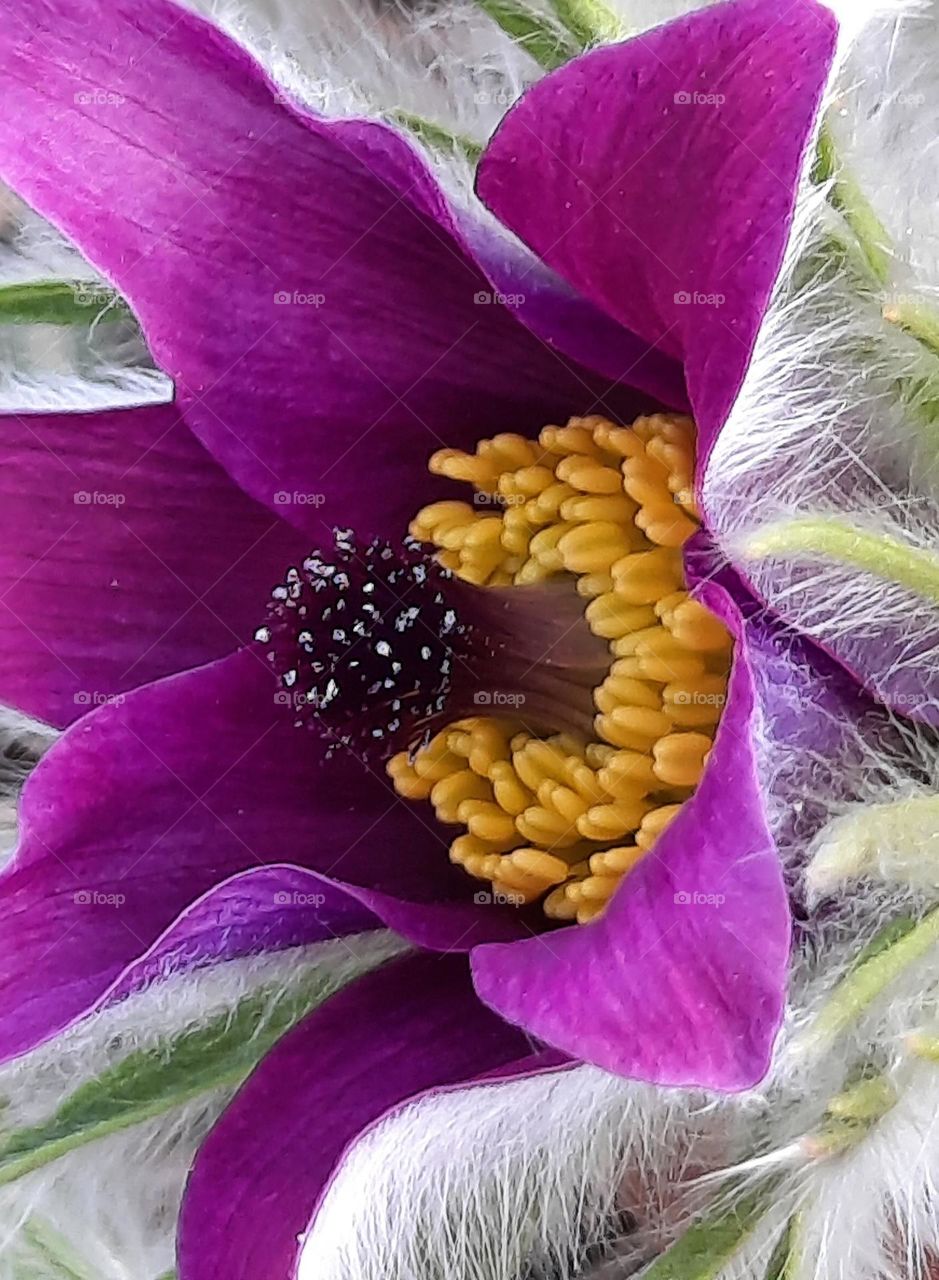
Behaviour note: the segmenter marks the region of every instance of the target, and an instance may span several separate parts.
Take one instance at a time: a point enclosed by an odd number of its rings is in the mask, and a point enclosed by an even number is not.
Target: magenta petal
[[[61,727],[95,706],[138,685],[233,651],[254,631],[284,564],[306,550],[296,532],[239,490],[187,430],[174,406],[153,406],[111,413],[0,416],[0,701]]]
[[[742,380],[785,246],[802,160],[834,49],[835,23],[830,10],[808,0],[782,7],[774,0],[738,0],[699,12],[623,44],[601,48],[565,66],[536,85],[506,117],[480,163],[479,194],[498,216],[578,290],[643,339],[682,361],[699,431],[699,464],[702,468]]]
[[[740,615],[725,589],[713,584],[701,588],[701,597],[735,634],[737,643],[726,705],[705,773],[697,790],[648,855],[625,880],[600,920],[511,945],[485,945],[472,954],[476,990],[493,1008],[553,1046],[611,1071],[657,1083],[736,1090],[755,1084],[766,1071],[783,1008],[790,937],[790,918],[781,869],[764,813],[754,735],[754,676]]]
[[[167,976],[247,955],[276,951],[368,931],[380,927],[379,919],[345,891],[294,866],[271,866],[245,871],[216,887],[188,908],[142,957],[128,966],[108,994],[108,1004]]]
[[[324,520],[400,536],[417,504],[414,489],[428,456],[442,445],[466,445],[495,430],[531,430],[568,413],[603,406],[611,383],[567,362],[514,318],[453,232],[451,213],[423,160],[405,139],[377,123],[321,121],[286,104],[254,61],[213,27],[167,0],[11,0],[0,34],[0,68],[5,88],[0,130],[0,170],[13,187],[68,234],[130,299],[158,362],[176,380],[178,400],[192,429],[244,488],[312,536],[322,537]],[[613,394],[610,412],[637,410],[639,397]]]
[[[325,762],[318,737],[293,727],[293,715],[260,653],[252,649],[136,690],[122,701],[99,708],[74,725],[39,765],[24,789],[20,846],[0,881],[4,923],[0,938],[0,1059],[11,1056],[54,1034],[109,996],[124,992],[166,968],[321,937],[327,931],[366,927],[372,911],[423,946],[466,950],[477,942],[526,935],[525,917],[510,907],[478,908],[472,901],[472,883],[448,861],[446,835],[417,807],[396,797],[386,779],[344,752]],[[298,892],[286,905],[280,914],[281,894]],[[305,897],[324,896],[323,911]],[[348,885],[351,904],[337,892]]]
[[[180,1219],[179,1280],[286,1280],[294,1274],[304,1233],[347,1147],[388,1112],[428,1091],[447,1088],[518,1062],[541,1070],[541,1055],[533,1054],[526,1037],[497,1018],[478,1001],[470,983],[465,957],[417,955],[401,959],[363,977],[323,1004],[282,1040],[254,1072],[202,1146],[192,1171]]]

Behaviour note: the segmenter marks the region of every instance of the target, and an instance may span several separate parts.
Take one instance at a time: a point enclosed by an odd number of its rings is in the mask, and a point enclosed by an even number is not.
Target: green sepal
[[[509,36],[515,41],[543,68],[550,71],[562,66],[583,51],[583,46],[561,23],[531,9],[519,0],[476,0],[480,8]]]
[[[127,303],[115,292],[101,285],[79,280],[41,280],[28,283],[0,286],[0,324],[49,324],[63,326],[89,326],[94,322],[113,322],[133,318]]]
[[[769,1207],[776,1183],[772,1182],[743,1194],[729,1206],[714,1210],[705,1215],[642,1273],[642,1280],[714,1280],[756,1227]]]
[[[483,145],[465,136],[454,134],[435,122],[399,109],[391,114],[392,119],[417,137],[423,144],[431,149],[459,156],[472,164],[477,163],[483,152]]]
[[[822,126],[819,136],[811,176],[816,185],[830,183],[829,202],[842,216],[855,237],[871,275],[878,285],[883,286],[889,279],[892,261],[892,246],[889,234],[867,198],[861,186],[840,157],[830,128],[827,123]]]
[[[796,517],[764,526],[741,542],[742,556],[755,559],[807,557],[829,561],[843,567],[853,568],[904,588],[933,604],[939,604],[939,555],[931,549],[913,546],[885,532],[873,532],[834,516],[817,515]]]
[[[836,987],[823,1007],[804,1033],[804,1041],[815,1046],[831,1043],[856,1022],[892,982],[899,978],[910,965],[918,961],[939,942],[939,908],[936,908],[910,927],[906,927],[906,921],[896,921],[891,927],[898,931],[891,939],[885,940],[872,952],[868,949],[867,958],[860,961]]]
[[[388,957],[388,948],[366,951],[355,969],[345,963],[341,975],[324,967],[313,969],[289,987],[267,987],[244,998],[234,1007],[213,1015],[208,1022],[145,1049],[138,1050],[76,1089],[43,1122],[0,1134],[0,1185],[8,1184],[88,1143],[154,1118],[212,1091],[233,1088],[242,1082],[278,1039],[302,1018],[350,980],[366,972]]]
[[[601,44],[624,39],[629,34],[617,14],[600,0],[549,0],[552,9],[558,19],[582,50]]]
[[[914,338],[929,352],[934,356],[939,355],[939,311],[924,299],[912,298],[903,300],[896,300],[883,308],[884,318]]]

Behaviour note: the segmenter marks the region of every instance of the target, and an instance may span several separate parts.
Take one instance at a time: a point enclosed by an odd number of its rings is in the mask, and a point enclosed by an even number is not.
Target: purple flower
[[[427,477],[429,454],[594,413],[621,424],[663,409],[694,413],[698,475],[734,400],[782,257],[798,178],[835,41],[829,12],[807,1],[782,12],[767,0],[727,4],[578,60],[538,84],[507,117],[479,165],[478,192],[491,211],[539,256],[530,256],[499,226],[451,205],[410,143],[377,122],[324,121],[286,104],[251,60],[204,23],[163,0],[85,1],[15,0],[0,37],[5,96],[0,138],[3,177],[71,237],[131,302],[158,362],[176,381],[174,405],[104,413],[2,419],[5,552],[0,697],[68,729],[25,791],[20,849],[2,881],[0,1052],[13,1056],[170,970],[388,925],[424,949],[349,987],[280,1043],[238,1097],[196,1163],[182,1226],[182,1276],[286,1274],[297,1239],[346,1144],[389,1109],[425,1091],[500,1073],[556,1068],[573,1058],[660,1083],[743,1089],[764,1074],[781,1015],[791,925],[781,871],[765,815],[753,725],[775,694],[760,672],[764,624],[741,614],[735,580],[690,573],[700,599],[735,640],[725,704],[702,778],[671,823],[590,925],[554,927],[539,910],[473,901],[480,884],[448,860],[446,838],[425,806],[402,801],[358,739],[377,725],[370,682],[317,692],[327,735],[297,732],[283,606],[266,623],[282,686],[253,642],[273,583],[315,598],[316,579],[351,569],[346,587],[327,581],[322,598],[360,622],[368,591],[362,564],[412,564],[395,551],[419,507],[456,493],[447,476]],[[481,592],[434,576],[410,598],[436,626],[480,641],[461,654],[485,682],[495,624]],[[431,639],[422,709],[465,716]],[[335,525],[352,526],[361,542],[339,537],[338,563],[298,569]],[[531,634],[519,592],[507,615],[521,647]],[[311,614],[312,643],[345,628]],[[236,1209],[247,1200],[277,1206],[261,1221]],[[313,1156],[301,1125],[319,1116]],[[405,678],[419,659],[410,637]]]

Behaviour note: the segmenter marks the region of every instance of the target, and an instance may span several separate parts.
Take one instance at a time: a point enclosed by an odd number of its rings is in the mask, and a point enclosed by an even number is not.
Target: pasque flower
[[[320,120],[284,101],[253,62],[211,27],[164,0],[81,5],[62,0],[16,0],[0,38],[5,87],[0,146],[3,177],[71,237],[132,304],[158,362],[176,382],[174,404],[87,415],[8,417],[2,423],[5,552],[0,695],[22,710],[69,729],[28,784],[19,849],[0,886],[0,1050],[17,1055],[96,1007],[172,970],[388,924],[423,949],[335,996],[272,1053],[210,1138],[192,1176],[181,1249],[183,1277],[280,1274],[344,1146],[389,1108],[432,1087],[581,1060],[659,1083],[742,1089],[764,1074],[782,1011],[790,931],[785,886],[764,809],[755,725],[773,688],[759,673],[764,635],[732,573],[711,574],[695,487],[739,387],[777,271],[834,38],[830,14],[815,4],[732,3],[588,55],[546,78],[511,111],[478,166],[478,193],[496,220],[451,202],[409,142],[378,122]],[[273,1196],[277,1207],[260,1222],[232,1207]],[[312,1154],[301,1126],[318,1115]]]

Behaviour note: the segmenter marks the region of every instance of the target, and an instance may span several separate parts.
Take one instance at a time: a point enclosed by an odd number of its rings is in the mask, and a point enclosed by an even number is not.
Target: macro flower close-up
[[[939,1256],[939,1216],[928,1195],[930,1160],[869,1147],[923,1129],[935,1048],[931,847],[937,765],[929,624],[939,595],[929,460],[935,333],[927,295],[903,302],[898,271],[922,270],[917,248],[894,244],[838,149],[860,92],[907,28],[898,13],[840,16],[816,1],[730,0],[641,27],[593,3],[461,7],[435,27],[436,7],[379,6],[337,56],[341,16],[196,13],[171,0],[12,0],[1,33],[0,175],[22,227],[4,236],[0,329],[79,337],[79,372],[0,376],[0,683],[15,834],[0,880],[0,1276],[253,1280],[769,1276],[791,1280],[927,1275]],[[409,31],[432,87],[482,135],[421,119],[390,70]],[[381,106],[348,68],[368,36]],[[837,1198],[856,1183],[870,1199],[855,1233]],[[57,264],[29,274],[26,252]]]

